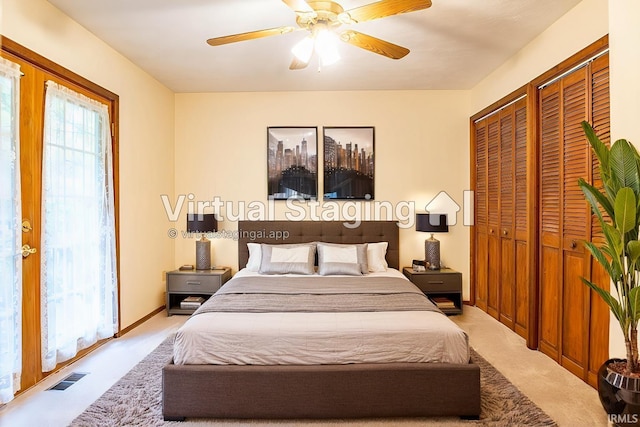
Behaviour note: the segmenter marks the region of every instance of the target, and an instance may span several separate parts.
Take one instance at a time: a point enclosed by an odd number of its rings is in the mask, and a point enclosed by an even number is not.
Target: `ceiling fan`
[[[292,50],[294,57],[289,68],[293,70],[302,69],[307,66],[314,52],[319,56],[322,65],[328,65],[338,60],[339,57],[335,43],[338,39],[355,46],[394,59],[401,59],[409,53],[409,49],[375,37],[349,29],[342,31],[338,29],[343,25],[347,25],[425,9],[431,6],[431,0],[382,0],[345,11],[341,5],[334,1],[326,0],[319,1],[313,0],[281,0],[296,13],[296,22],[299,27],[286,26],[212,38],[207,40],[208,45],[215,46],[276,35],[286,34],[295,31],[306,30],[311,34],[295,45]]]

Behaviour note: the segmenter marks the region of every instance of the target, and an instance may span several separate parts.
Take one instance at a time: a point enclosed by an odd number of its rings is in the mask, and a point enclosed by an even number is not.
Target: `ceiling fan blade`
[[[432,0],[382,0],[377,2],[352,9],[345,12],[340,16],[340,21],[346,23],[354,23],[368,21],[394,15],[422,10],[430,7],[432,4]]]
[[[372,36],[351,30],[341,33],[341,40],[358,47],[394,59],[400,59],[407,55],[410,51],[409,49],[377,38]]]
[[[212,46],[215,46],[242,41],[256,39],[275,35],[279,35],[289,33],[299,29],[291,26],[283,26],[281,27],[249,32],[213,38],[207,40],[207,43]]]
[[[289,68],[291,70],[297,70],[306,68],[308,66],[308,62],[304,62],[299,60],[296,56],[294,56]]]
[[[297,13],[315,13],[314,9],[305,1],[303,0],[282,0],[288,7]]]

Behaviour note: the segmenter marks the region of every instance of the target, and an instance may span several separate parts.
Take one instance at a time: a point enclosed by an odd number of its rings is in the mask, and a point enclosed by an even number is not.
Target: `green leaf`
[[[611,255],[618,259],[621,255],[622,256],[624,248],[622,238],[622,233],[615,227],[607,223],[603,223],[603,232],[610,248],[613,252]]]
[[[622,274],[622,267],[617,256],[613,251],[608,245],[605,245],[600,248],[604,254],[608,256],[610,260],[611,264],[612,272],[609,276],[614,280],[614,284],[617,288],[618,284],[618,280]]]
[[[626,233],[636,228],[636,198],[633,190],[629,187],[625,187],[620,189],[616,196],[614,208],[614,215],[616,228],[622,233]]]
[[[627,246],[628,254],[631,260],[631,262],[636,263],[640,257],[640,241],[636,240],[632,240],[627,243]]]
[[[585,246],[598,263],[600,263],[612,279],[615,278],[614,271],[612,267],[612,264],[601,249],[591,242],[584,242]]]
[[[609,160],[609,149],[597,136],[595,132],[589,123],[584,120],[581,124],[584,132],[591,146],[599,161],[601,168],[601,174],[604,182],[608,180]]]
[[[626,140],[620,139],[615,142],[612,146],[609,153],[609,167],[612,184],[619,188],[628,187],[632,189],[635,194],[640,194],[640,178],[638,174],[638,168],[636,162],[636,157],[637,153],[634,147]]]
[[[630,315],[632,319],[636,322],[640,319],[640,287],[635,287],[630,290],[628,297],[629,303]]]
[[[623,308],[619,302],[607,291],[595,284],[591,282],[583,277],[581,277],[582,281],[599,295],[610,308],[611,311],[619,322],[622,324],[625,320],[625,312]],[[640,289],[640,288],[633,288],[636,289]]]
[[[585,197],[591,206],[593,213],[597,215],[601,221],[605,221],[598,206],[602,207],[609,217],[614,218],[614,210],[612,205],[608,198],[599,190],[587,182],[583,178],[579,178],[578,184],[585,195]],[[639,202],[640,204],[640,197]]]

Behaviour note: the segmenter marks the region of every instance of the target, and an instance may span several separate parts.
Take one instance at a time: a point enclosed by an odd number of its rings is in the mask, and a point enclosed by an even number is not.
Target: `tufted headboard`
[[[332,243],[372,243],[384,241],[389,242],[386,257],[389,267],[399,269],[399,229],[396,221],[362,221],[357,228],[344,227],[345,221],[238,221],[238,252],[239,270],[245,267],[249,257],[247,243],[289,244],[294,243],[302,243],[318,241]]]

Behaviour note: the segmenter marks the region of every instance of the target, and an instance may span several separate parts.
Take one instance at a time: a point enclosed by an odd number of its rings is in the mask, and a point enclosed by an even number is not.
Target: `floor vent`
[[[72,385],[85,376],[88,373],[82,373],[74,372],[62,380],[58,383],[48,389],[49,390],[57,390],[61,391],[65,390]]]

